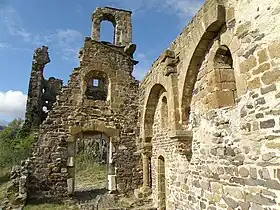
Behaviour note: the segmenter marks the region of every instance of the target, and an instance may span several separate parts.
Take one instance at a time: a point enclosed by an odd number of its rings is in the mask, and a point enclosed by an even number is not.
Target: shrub
[[[0,131],[0,167],[3,172],[5,168],[9,168],[16,164],[19,164],[21,160],[22,160],[26,159],[29,155],[31,150],[31,146],[34,140],[33,136],[31,135],[25,138],[20,138],[19,135],[18,135],[21,129],[23,124],[23,120],[19,119],[15,119],[4,128],[4,130]]]

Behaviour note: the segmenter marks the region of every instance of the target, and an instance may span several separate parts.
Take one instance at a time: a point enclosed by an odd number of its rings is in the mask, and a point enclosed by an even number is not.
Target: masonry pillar
[[[144,197],[148,196],[151,192],[150,183],[151,182],[150,177],[150,166],[151,162],[150,160],[152,153],[152,148],[151,143],[143,143],[142,154],[143,172],[143,186],[141,188],[142,194],[143,192]]]
[[[77,135],[72,135],[68,138],[67,145],[68,143],[67,150],[67,173],[68,171],[67,188],[68,188],[67,190],[69,195],[73,195],[74,194],[75,186],[75,172],[74,157],[76,152],[75,151],[75,147],[76,139],[78,138]]]
[[[110,137],[109,147],[109,151],[108,156],[109,154],[108,163],[108,190],[111,192],[113,192],[117,190],[116,185],[116,178],[115,169],[113,161],[113,151],[114,147],[113,146],[112,140]]]

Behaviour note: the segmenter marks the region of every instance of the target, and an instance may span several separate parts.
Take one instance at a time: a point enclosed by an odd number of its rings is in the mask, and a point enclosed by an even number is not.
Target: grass
[[[10,168],[5,168],[1,170],[0,173],[0,202],[5,198],[6,190],[7,190],[8,182],[10,179]]]
[[[77,190],[82,190],[83,188],[88,189],[97,189],[104,188],[106,183],[106,176],[105,165],[101,165],[94,163],[90,161],[81,161],[81,159],[77,158],[76,165],[76,173],[75,177],[76,185]],[[67,203],[47,203],[43,204],[29,204],[24,207],[24,210],[63,210],[70,209],[74,210],[79,209],[76,205]],[[5,198],[6,189],[8,185],[8,181],[10,180],[10,168],[6,168],[0,171],[0,201]]]
[[[76,173],[75,180],[76,186],[74,186],[78,189],[85,188],[104,188],[106,185],[106,174],[105,165],[101,165],[94,163],[90,163],[92,164],[88,164],[79,166],[76,167]]]
[[[29,204],[24,207],[24,210],[64,210],[68,209],[77,210],[79,209],[77,206],[68,204],[39,204],[35,205]]]
[[[78,156],[75,163],[76,165],[75,172],[76,172],[75,176],[76,190],[104,188],[106,183],[106,176],[105,165],[100,165],[95,163],[90,160],[84,158],[86,157],[83,156]],[[54,203],[50,204],[29,204],[24,207],[24,210],[63,210],[70,209],[74,210],[79,209],[76,205],[67,203]]]

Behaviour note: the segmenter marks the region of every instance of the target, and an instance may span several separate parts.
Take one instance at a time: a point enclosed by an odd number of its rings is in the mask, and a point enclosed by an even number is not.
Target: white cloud
[[[6,92],[0,92],[0,115],[3,116],[10,118],[24,118],[26,105],[27,97],[27,96],[20,91],[16,91],[10,90]]]
[[[8,44],[6,43],[0,43],[0,49],[4,49],[8,48]]]
[[[7,6],[0,7],[0,21],[4,25],[6,30],[10,35],[14,36],[19,37],[27,43],[31,44],[30,48],[34,48],[43,45],[49,45],[56,51],[60,54],[62,59],[67,60],[74,60],[78,61],[78,52],[83,40],[83,35],[78,31],[71,29],[59,29],[52,31],[46,31],[39,33],[31,33],[28,29],[24,28],[20,14],[12,7],[7,5]],[[0,49],[7,48],[17,50],[20,49],[12,47],[7,43],[0,43]]]
[[[76,7],[75,12],[81,15],[82,15],[84,10],[82,6],[83,5],[77,4]]]
[[[71,60],[75,59],[78,60],[78,53],[82,43],[83,39],[83,34],[78,31],[70,29],[66,29],[68,30],[57,30],[56,36],[58,45],[62,51],[63,55],[62,58],[66,60],[72,59]],[[81,43],[79,43],[79,41],[80,39]]]
[[[4,23],[9,33],[10,34],[14,36],[18,36],[23,38],[26,41],[31,41],[32,39],[32,34],[27,31],[22,25],[22,20],[19,14],[13,7],[9,6],[5,6],[0,10],[1,18],[2,22]]]

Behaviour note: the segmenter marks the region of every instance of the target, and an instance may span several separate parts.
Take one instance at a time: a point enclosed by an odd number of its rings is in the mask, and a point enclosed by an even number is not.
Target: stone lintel
[[[175,130],[177,131],[173,131],[169,132],[169,138],[174,139],[178,139],[178,141],[191,141],[193,137],[193,135],[191,131]]]
[[[70,128],[70,134],[75,135],[81,132],[82,132],[82,127],[78,126],[73,127],[75,126],[71,127]]]

